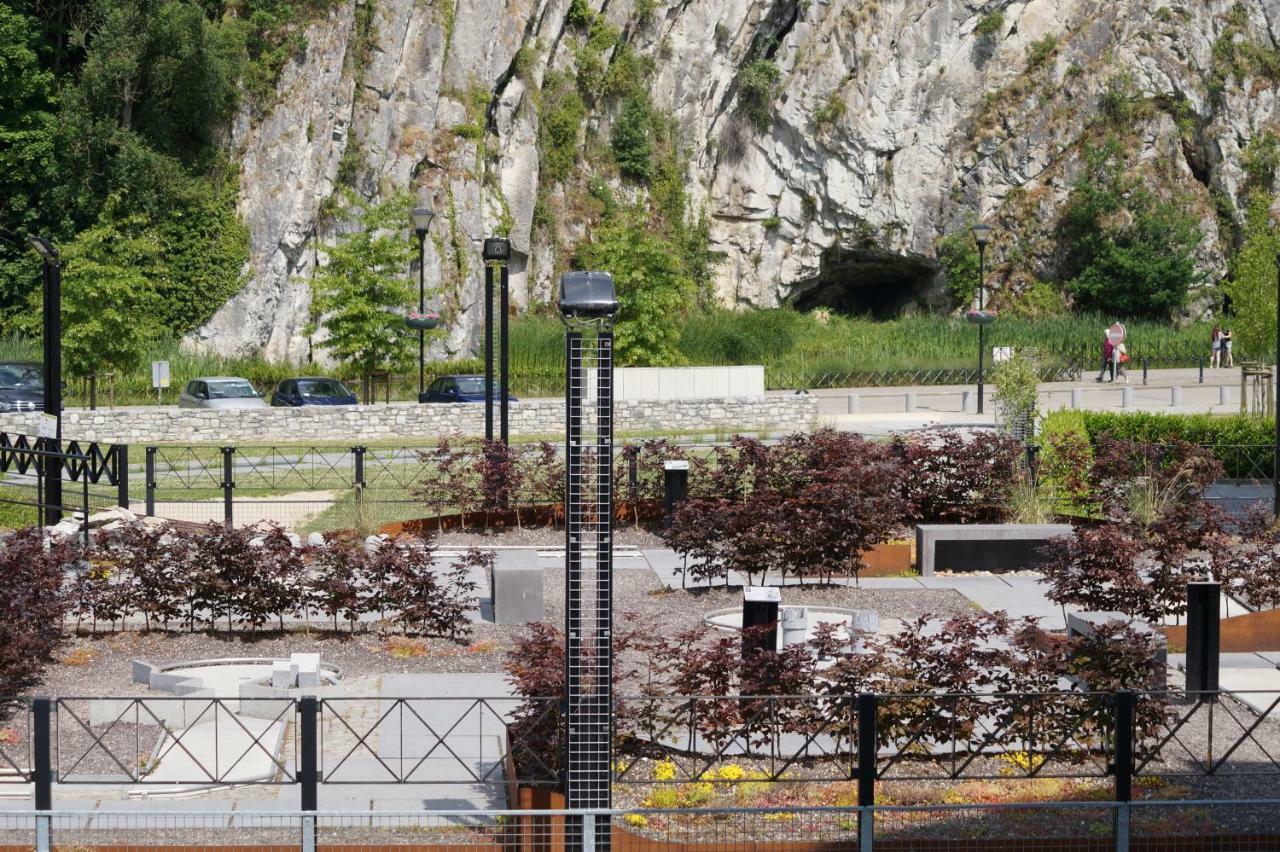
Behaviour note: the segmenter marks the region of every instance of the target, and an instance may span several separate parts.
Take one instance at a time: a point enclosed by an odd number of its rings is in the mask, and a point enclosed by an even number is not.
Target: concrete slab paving
[[[1265,714],[1270,718],[1280,718],[1280,707],[1275,706],[1280,699],[1280,673],[1273,669],[1222,667],[1219,673],[1219,684],[1221,689],[1232,692],[1235,698],[1243,702],[1259,715]]]

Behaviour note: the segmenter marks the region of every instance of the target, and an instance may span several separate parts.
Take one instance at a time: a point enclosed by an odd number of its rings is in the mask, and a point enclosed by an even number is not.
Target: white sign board
[[[998,363],[1010,360],[1013,356],[1013,347],[994,347],[992,351],[992,357],[993,363]]]
[[[57,438],[57,432],[58,420],[57,416],[49,414],[40,414],[36,423],[37,435],[40,438],[53,439]]]
[[[153,361],[151,365],[152,369],[152,376],[153,388],[159,389],[168,388],[170,385],[170,370],[168,361]]]

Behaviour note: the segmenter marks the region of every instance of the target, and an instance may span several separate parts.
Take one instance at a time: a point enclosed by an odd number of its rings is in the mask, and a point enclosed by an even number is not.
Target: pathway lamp
[[[425,333],[427,329],[434,328],[435,324],[430,324],[431,317],[426,310],[425,301],[425,243],[428,230],[435,213],[429,206],[419,206],[410,211],[415,233],[419,241],[418,265],[419,277],[419,297],[417,315],[410,315],[410,326],[417,329],[419,340],[419,354],[418,399],[419,403],[425,402]],[[415,316],[420,319],[414,323]],[[434,321],[438,324],[438,315]]]
[[[972,233],[979,252],[979,271],[978,304],[977,317],[986,318],[984,300],[985,278],[985,251],[990,239],[992,227],[979,222],[972,227]],[[978,329],[977,413],[982,414],[984,410],[984,382],[985,326],[990,322],[978,320]]]

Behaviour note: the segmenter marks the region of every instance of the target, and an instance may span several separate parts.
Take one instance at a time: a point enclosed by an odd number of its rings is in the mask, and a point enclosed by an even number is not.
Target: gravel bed
[[[450,530],[439,534],[433,539],[438,545],[451,546],[475,546],[482,547],[507,546],[564,547],[566,531],[562,528],[554,529],[544,526],[486,531],[480,530]],[[645,549],[663,548],[667,546],[660,536],[644,528],[630,524],[615,526],[614,537],[615,546]]]

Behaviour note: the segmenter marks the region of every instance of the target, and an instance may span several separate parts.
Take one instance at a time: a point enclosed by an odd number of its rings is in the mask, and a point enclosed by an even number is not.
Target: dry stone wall
[[[278,408],[211,411],[161,407],[130,407],[96,411],[68,410],[63,415],[64,438],[113,443],[227,444],[303,442],[341,443],[406,439],[433,440],[449,435],[480,436],[484,433],[484,406],[476,404],[386,404],[382,405],[298,409]],[[817,425],[817,399],[808,395],[779,394],[755,397],[685,400],[615,402],[615,429],[619,432],[662,432],[757,431],[761,430],[802,431]],[[564,403],[559,400],[531,400],[511,405],[511,433],[524,436],[551,436],[564,434]],[[0,431],[36,435],[36,415],[0,414]]]

